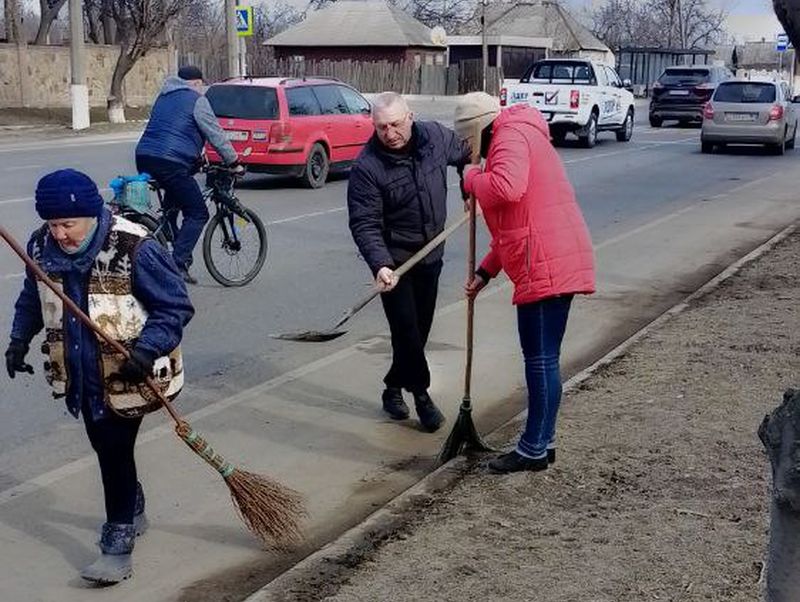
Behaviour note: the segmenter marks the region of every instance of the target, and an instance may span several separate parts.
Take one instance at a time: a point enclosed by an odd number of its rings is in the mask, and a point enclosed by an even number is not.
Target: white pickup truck
[[[505,80],[500,93],[500,103],[504,106],[526,103],[540,110],[550,126],[551,135],[555,143],[562,143],[568,132],[577,135],[583,146],[589,149],[595,145],[599,131],[614,131],[618,141],[627,142],[632,138],[634,122],[634,96],[627,88],[630,83],[623,84],[613,67],[583,59],[546,59],[533,63],[520,80]]]

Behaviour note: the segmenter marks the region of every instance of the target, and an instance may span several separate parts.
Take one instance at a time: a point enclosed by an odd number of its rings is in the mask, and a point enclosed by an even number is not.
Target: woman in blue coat
[[[29,255],[98,326],[129,350],[130,358],[123,357],[65,309],[61,300],[29,271],[16,304],[10,342],[5,354],[7,372],[12,379],[18,373],[34,373],[26,358],[33,338],[44,330],[41,350],[45,355],[44,372],[56,398],[63,398],[70,413],[77,418],[82,415],[88,438],[98,457],[105,498],[106,517],[99,544],[102,555],[80,573],[85,579],[101,584],[114,584],[132,575],[131,555],[135,537],[146,529],[143,492],[137,476],[133,450],[143,414],[159,406],[143,384],[146,377],[151,375],[168,397],[175,397],[183,385],[183,365],[179,346],[184,328],[194,314],[182,277],[170,256],[143,228],[109,212],[94,182],[82,172],[66,169],[47,174],[37,184],[35,209],[45,223],[32,234],[27,249]]]

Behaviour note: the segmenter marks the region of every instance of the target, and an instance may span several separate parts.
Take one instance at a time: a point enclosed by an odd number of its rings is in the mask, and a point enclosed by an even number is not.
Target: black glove
[[[134,349],[131,353],[129,358],[124,361],[117,372],[110,375],[110,379],[133,385],[137,385],[143,383],[147,377],[152,376],[154,362],[155,360],[153,354],[140,350]]]
[[[10,378],[14,379],[16,372],[34,374],[33,367],[24,361],[29,349],[29,345],[17,339],[12,339],[5,353],[6,363],[6,367]]]
[[[231,172],[235,176],[244,176],[246,172],[246,168],[241,164],[237,160],[236,162],[229,164],[226,166]]]

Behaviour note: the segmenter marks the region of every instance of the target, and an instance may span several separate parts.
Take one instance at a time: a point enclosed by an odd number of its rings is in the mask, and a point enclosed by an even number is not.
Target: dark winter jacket
[[[169,254],[155,240],[147,239],[137,248],[133,268],[132,293],[149,313],[135,347],[154,357],[162,356],[173,350],[181,341],[183,329],[194,313],[184,282]],[[104,404],[103,385],[100,374],[97,336],[76,319],[65,313],[65,340],[70,342],[65,357],[66,368],[71,377],[65,400],[70,413],[78,417],[84,397],[87,401],[94,419],[104,418],[110,411]],[[47,236],[39,265],[48,273],[57,273],[62,277],[64,291],[87,315],[88,281],[92,267],[110,230],[112,216],[106,209],[99,219],[98,227],[89,248],[84,252],[74,256],[64,253],[53,239]],[[27,344],[43,329],[42,305],[33,272],[27,271],[23,289],[16,303],[11,338]],[[28,253],[32,254],[33,236],[28,245]]]
[[[364,148],[351,171],[348,188],[348,205],[350,230],[360,252],[374,274],[382,267],[396,268],[444,229],[447,213],[447,166],[463,167],[470,159],[469,147],[452,131],[436,122],[416,122],[413,126],[409,154],[393,153],[385,149],[375,135]],[[440,245],[422,263],[434,263],[442,258],[444,245]]]
[[[167,78],[152,109],[148,124],[136,148],[136,155],[161,158],[190,167],[195,165],[207,141],[216,149],[226,164],[236,162],[237,154],[228,140],[215,115],[207,98],[181,78],[173,76]]]

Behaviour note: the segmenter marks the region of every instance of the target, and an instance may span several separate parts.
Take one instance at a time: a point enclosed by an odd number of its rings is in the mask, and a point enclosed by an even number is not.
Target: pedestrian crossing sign
[[[240,37],[248,37],[253,35],[253,10],[251,6],[236,6],[236,25],[237,35]]]

